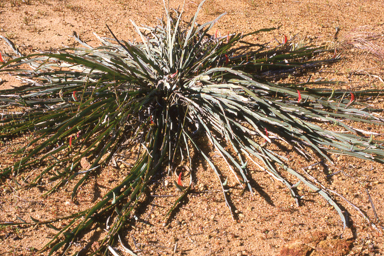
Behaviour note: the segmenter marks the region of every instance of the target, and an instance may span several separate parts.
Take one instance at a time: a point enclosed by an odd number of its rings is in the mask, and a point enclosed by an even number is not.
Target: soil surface
[[[223,167],[223,175],[229,177],[230,195],[236,218],[232,219],[215,176],[203,160],[196,164],[194,189],[171,217],[165,216],[180,194],[173,184],[175,176],[161,177],[152,187],[142,207],[135,212],[135,220],[121,234],[121,242],[113,245],[118,255],[129,255],[124,246],[139,255],[335,255],[384,255],[384,244],[382,224],[384,217],[384,178],[382,165],[343,156],[334,156],[335,165],[327,164],[316,164],[317,160],[306,162],[288,150],[285,155],[290,158],[292,167],[296,169],[304,168],[331,190],[336,191],[361,210],[357,210],[340,197],[334,197],[350,214],[351,227],[344,229],[337,212],[318,195],[299,184],[298,189],[304,197],[299,207],[285,187],[257,168],[251,168],[251,177],[254,181],[255,196],[242,191],[228,171]],[[207,0],[197,22],[202,23],[213,19],[223,12],[227,13],[213,29],[223,36],[236,31],[249,32],[263,28],[280,27],[274,32],[256,35],[254,42],[269,42],[273,47],[287,35],[289,43],[298,42],[336,47],[343,60],[331,66],[325,66],[318,72],[301,77],[289,79],[306,80],[311,75],[313,79],[345,81],[344,89],[356,90],[374,88],[384,88],[384,0],[270,0],[266,1],[240,0]],[[81,39],[92,45],[99,45],[94,32],[101,36],[111,36],[104,24],[108,24],[117,37],[126,40],[138,39],[130,20],[137,24],[156,25],[157,19],[162,17],[164,9],[162,0],[0,0],[0,35],[11,39],[20,52],[25,54],[77,45],[72,36],[75,31]],[[99,176],[90,180],[80,191],[77,205],[71,201],[71,185],[48,196],[42,196],[53,184],[29,189],[23,188],[23,181],[19,178],[5,180],[0,183],[0,224],[25,220],[30,222],[30,217],[41,220],[58,218],[90,207],[129,172],[131,153],[127,152],[120,156],[121,161],[102,170]],[[37,225],[32,227],[0,226],[0,255],[34,255],[57,233],[52,229]],[[8,153],[22,147],[28,138],[21,138],[13,141],[7,141],[0,150],[0,169],[8,166],[16,160]],[[97,248],[97,240],[105,235],[105,230],[98,228],[74,243],[76,249],[87,247]],[[188,20],[193,16],[200,1],[185,0],[184,19]],[[0,90],[21,84],[16,78],[4,74],[0,76]],[[4,40],[0,40],[0,52],[7,61],[14,53]],[[225,166],[218,154],[214,152],[209,156],[220,166]],[[383,97],[377,97],[373,103],[375,107],[384,108]],[[170,1],[170,8],[183,7],[184,1]],[[355,124],[362,128],[382,132],[380,127]],[[377,226],[376,230],[361,214],[365,214]],[[22,179],[26,179],[40,170],[31,170]],[[181,182],[188,183],[186,178]]]

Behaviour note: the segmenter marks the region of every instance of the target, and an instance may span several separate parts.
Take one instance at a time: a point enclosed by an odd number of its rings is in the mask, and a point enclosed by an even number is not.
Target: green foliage
[[[289,167],[287,159],[269,148],[268,144],[278,141],[292,145],[304,158],[312,158],[309,148],[322,158],[332,162],[329,153],[337,153],[380,162],[384,162],[384,151],[381,142],[374,140],[370,133],[356,129],[343,123],[343,119],[382,125],[383,121],[369,108],[359,109],[357,102],[346,98],[374,94],[378,91],[363,91],[352,94],[342,91],[332,91],[328,89],[310,89],[310,83],[295,85],[277,85],[266,81],[271,77],[315,68],[334,59],[317,61],[311,58],[327,51],[321,48],[304,47],[293,49],[287,43],[271,50],[264,45],[250,44],[242,41],[248,36],[273,29],[265,29],[244,35],[237,33],[222,37],[217,37],[208,33],[221,16],[202,25],[197,24],[196,19],[203,0],[191,21],[184,25],[181,12],[166,10],[166,19],[156,27],[139,27],[133,23],[143,42],[137,43],[120,41],[112,34],[115,39],[99,38],[103,46],[93,48],[76,38],[84,47],[64,49],[57,53],[34,54],[12,60],[2,66],[0,72],[13,72],[29,81],[31,85],[0,92],[0,100],[3,108],[22,107],[22,112],[4,116],[0,123],[0,138],[17,137],[24,133],[32,133],[33,138],[26,147],[16,152],[21,159],[12,166],[2,170],[0,176],[17,175],[47,160],[51,163],[28,185],[35,186],[45,177],[57,182],[50,193],[80,177],[75,186],[72,195],[75,201],[77,191],[91,175],[95,175],[122,149],[138,150],[138,159],[126,178],[104,196],[102,200],[89,209],[66,217],[70,221],[42,250],[50,249],[51,254],[61,249],[64,255],[76,237],[89,230],[92,225],[101,225],[108,216],[113,216],[113,222],[98,252],[115,242],[118,233],[130,219],[132,211],[137,205],[152,176],[168,165],[171,169],[180,164],[176,159],[186,159],[192,167],[191,156],[192,152],[199,154],[207,161],[218,178],[224,192],[225,182],[215,164],[199,146],[198,137],[205,136],[226,161],[240,184],[252,192],[248,172],[248,162],[252,162],[288,187],[295,200],[301,199],[294,187],[283,177],[282,172],[289,173],[325,198],[338,212],[345,225],[347,224],[344,214],[327,192],[311,183],[300,173]],[[318,123],[333,123],[348,133],[326,129]],[[87,171],[79,171],[80,163],[85,157],[92,164]],[[55,220],[43,222],[32,218],[32,224],[44,224],[57,230],[52,224]],[[30,64],[31,70],[13,70],[23,64]],[[234,154],[225,149],[226,145],[232,146]],[[179,200],[190,191],[187,186]],[[223,194],[232,215],[231,207]]]

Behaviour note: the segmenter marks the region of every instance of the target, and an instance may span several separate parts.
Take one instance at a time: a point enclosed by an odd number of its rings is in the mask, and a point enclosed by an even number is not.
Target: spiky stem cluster
[[[272,30],[266,29],[243,35],[238,33],[220,37],[208,33],[222,15],[210,22],[200,25],[195,22],[203,1],[189,24],[182,25],[182,12],[171,13],[166,8],[166,19],[156,27],[140,27],[133,23],[143,42],[135,43],[118,40],[98,37],[103,46],[94,48],[76,38],[84,47],[63,49],[58,53],[35,54],[14,59],[1,66],[1,72],[14,72],[30,85],[0,92],[1,108],[21,106],[25,112],[4,115],[1,121],[0,138],[14,137],[26,132],[32,133],[33,139],[19,152],[20,160],[0,173],[1,177],[19,174],[40,163],[50,162],[28,185],[35,186],[45,177],[58,181],[50,193],[80,177],[73,189],[72,197],[75,201],[77,191],[91,175],[95,175],[122,149],[138,149],[137,160],[127,177],[105,195],[102,200],[87,210],[67,217],[70,221],[42,250],[52,246],[50,255],[62,248],[65,254],[75,238],[95,224],[101,226],[101,220],[113,214],[114,220],[99,251],[113,243],[122,227],[126,224],[141,195],[154,175],[167,165],[174,169],[184,159],[192,167],[191,153],[200,154],[208,163],[217,176],[224,192],[227,185],[216,165],[200,147],[198,139],[205,136],[224,159],[240,185],[253,191],[249,181],[248,167],[251,162],[287,186],[295,200],[301,199],[294,187],[284,176],[287,172],[325,198],[338,212],[344,224],[348,225],[344,214],[326,190],[311,183],[306,176],[291,168],[286,158],[267,146],[279,140],[290,145],[305,158],[312,158],[311,150],[321,158],[331,162],[330,153],[337,153],[380,162],[384,161],[384,148],[381,141],[374,140],[374,133],[356,129],[344,123],[342,119],[383,125],[383,119],[371,108],[359,109],[355,97],[375,94],[379,91],[362,91],[352,93],[327,89],[310,89],[310,83],[286,86],[273,84],[266,80],[272,75],[285,74],[299,70],[308,70],[336,59],[316,61],[310,58],[326,51],[322,48],[304,47],[293,47],[287,42],[271,50],[264,45],[247,44],[243,41],[247,36]],[[333,124],[344,130],[340,132],[324,128],[321,123]],[[92,164],[81,172],[81,162],[86,159]],[[31,70],[14,69],[22,64],[30,64]],[[32,220],[56,228],[51,224],[58,220],[44,221]],[[183,192],[176,205],[191,187],[179,187]],[[231,152],[226,149],[229,144]]]

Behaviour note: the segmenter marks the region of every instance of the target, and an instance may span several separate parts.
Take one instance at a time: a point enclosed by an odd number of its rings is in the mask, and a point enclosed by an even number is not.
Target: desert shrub
[[[284,42],[273,48],[266,45],[246,43],[247,37],[274,29],[266,29],[246,34],[236,33],[220,37],[209,32],[219,18],[201,25],[196,21],[203,0],[191,22],[182,21],[182,12],[166,10],[166,18],[156,27],[140,27],[133,23],[142,41],[137,43],[118,40],[111,31],[112,38],[99,38],[103,45],[93,48],[77,38],[83,47],[62,49],[57,53],[40,53],[13,59],[2,65],[0,72],[13,72],[29,83],[25,86],[1,91],[1,108],[23,108],[21,111],[3,115],[0,128],[0,138],[14,138],[30,132],[32,138],[25,147],[18,151],[19,161],[0,172],[2,178],[20,174],[39,164],[49,162],[28,186],[36,186],[45,178],[57,182],[48,194],[76,180],[72,195],[74,201],[79,187],[111,161],[114,155],[124,150],[137,150],[137,160],[126,177],[91,208],[67,217],[69,224],[59,229],[57,235],[42,250],[50,249],[51,254],[61,249],[64,254],[71,246],[74,239],[95,225],[102,225],[108,216],[113,216],[112,224],[96,253],[102,251],[115,242],[118,232],[128,223],[135,208],[155,173],[165,174],[165,166],[172,170],[182,162],[192,167],[192,154],[198,154],[207,162],[218,179],[231,214],[233,214],[225,192],[227,184],[212,160],[199,144],[199,138],[205,137],[225,160],[241,186],[252,192],[247,164],[251,162],[288,187],[293,198],[298,201],[300,197],[294,185],[284,177],[290,174],[326,199],[337,210],[344,225],[348,225],[345,215],[324,187],[316,186],[305,175],[290,167],[288,160],[269,146],[277,142],[291,145],[304,159],[319,158],[332,162],[331,154],[342,154],[383,163],[384,152],[382,144],[373,138],[374,133],[357,129],[342,120],[382,125],[384,120],[371,108],[355,100],[357,96],[362,97],[379,93],[375,91],[350,92],[319,88],[318,83],[275,84],[269,79],[290,74],[296,75],[338,60],[326,58],[329,54],[327,49]],[[33,223],[12,223],[16,224],[43,224],[56,229],[53,225],[57,220],[43,221],[32,219]],[[175,205],[190,191],[191,186],[176,185],[182,192]],[[90,164],[85,171],[82,167],[85,158]],[[339,130],[331,129],[321,124],[331,124]],[[21,65],[29,65],[31,69],[20,69]]]

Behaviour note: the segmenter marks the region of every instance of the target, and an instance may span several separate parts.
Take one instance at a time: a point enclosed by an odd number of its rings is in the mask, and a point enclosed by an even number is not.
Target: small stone
[[[349,240],[353,239],[354,235],[351,229],[347,228],[346,228],[343,233],[343,237],[344,239]]]
[[[91,166],[91,165],[85,157],[84,157],[80,160],[80,164],[83,170],[88,170]]]
[[[296,240],[297,241],[294,241],[284,245],[283,246],[280,252],[279,256],[291,256],[295,255],[296,256],[302,256],[309,255],[310,253],[313,249],[310,247],[304,244],[300,241]]]
[[[316,248],[316,251],[321,251],[323,256],[324,255],[333,255],[338,256],[347,255],[350,251],[352,249],[353,241],[348,241],[344,239],[332,239],[328,240],[324,240],[320,242],[319,243]]]

